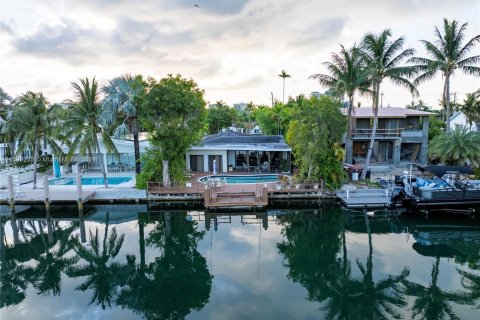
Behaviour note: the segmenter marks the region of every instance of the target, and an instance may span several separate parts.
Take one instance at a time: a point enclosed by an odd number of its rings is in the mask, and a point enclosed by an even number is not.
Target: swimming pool
[[[205,183],[209,178],[211,179],[213,178],[220,179],[228,184],[240,184],[259,183],[274,182],[278,181],[278,175],[269,174],[271,175],[225,175],[207,176],[200,178],[199,181]]]
[[[49,181],[49,185],[76,185],[76,178],[72,177],[73,178],[64,178],[54,179]],[[104,181],[103,177],[82,177],[82,185],[103,185]],[[109,185],[115,185],[127,182],[132,180],[132,177],[107,177],[107,181]]]

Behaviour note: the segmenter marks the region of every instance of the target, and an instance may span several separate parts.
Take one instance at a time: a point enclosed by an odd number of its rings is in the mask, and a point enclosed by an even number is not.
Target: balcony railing
[[[376,132],[376,137],[399,137],[401,136],[401,132],[406,129],[401,128],[397,128],[395,129],[377,129]],[[355,129],[352,136],[355,138],[367,138],[371,137],[372,133],[373,130],[369,128],[370,129]]]

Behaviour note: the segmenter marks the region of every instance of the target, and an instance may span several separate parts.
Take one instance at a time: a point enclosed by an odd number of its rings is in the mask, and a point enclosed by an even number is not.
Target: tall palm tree
[[[101,116],[101,120],[108,126],[112,126],[117,125],[114,131],[114,136],[118,137],[131,132],[133,136],[135,160],[135,170],[137,174],[140,173],[140,159],[139,136],[138,113],[137,102],[136,100],[138,96],[144,89],[143,81],[141,76],[124,75],[109,81],[108,85],[104,86],[101,90],[106,94],[102,104],[103,108]],[[118,126],[117,120],[120,117],[122,121]]]
[[[468,54],[480,40],[480,35],[476,35],[464,44],[463,43],[467,22],[459,27],[456,19],[450,22],[444,17],[443,29],[443,33],[435,26],[435,43],[425,40],[421,40],[430,58],[417,57],[413,57],[408,61],[415,64],[417,71],[421,73],[413,83],[418,84],[427,81],[434,77],[438,70],[441,72],[444,78],[444,82],[442,100],[446,110],[447,132],[450,131],[450,79],[456,69],[460,69],[467,74],[480,76],[480,67],[476,66],[480,61],[480,55],[467,57]]]
[[[340,54],[332,53],[332,62],[325,62],[329,74],[315,74],[309,77],[312,79],[318,80],[321,85],[328,88],[341,95],[347,95],[349,102],[348,111],[347,138],[347,142],[351,144],[351,138],[353,129],[354,97],[357,92],[366,92],[369,84],[369,79],[365,68],[364,67],[361,53],[355,45],[350,49],[347,50],[342,44]],[[347,162],[351,162],[352,154],[351,146],[347,148]]]
[[[410,48],[403,50],[404,38],[401,37],[395,40],[391,40],[391,31],[387,29],[377,35],[370,33],[366,34],[363,39],[361,45],[362,54],[364,59],[365,69],[369,76],[372,85],[373,105],[372,104],[374,118],[371,137],[367,155],[361,176],[361,180],[365,178],[373,151],[377,126],[378,126],[378,114],[380,89],[383,80],[387,78],[395,84],[407,87],[413,94],[417,94],[416,87],[404,76],[412,76],[415,71],[414,67],[402,66],[403,61],[414,54],[414,50]]]
[[[284,103],[285,93],[285,82],[286,78],[290,78],[291,76],[288,74],[287,74],[285,70],[282,70],[282,71],[278,76],[282,78],[283,80],[283,94],[282,103]]]
[[[54,129],[52,125],[51,109],[48,108],[48,100],[40,93],[34,93],[30,91],[19,97],[16,103],[16,107],[10,120],[10,127],[17,135],[20,142],[16,153],[17,155],[28,149],[33,150],[33,189],[36,189],[36,181],[37,167],[40,150],[41,140],[46,141],[51,148],[54,154],[59,155],[63,154],[63,152],[57,143],[53,134]]]
[[[83,155],[91,155],[93,150],[98,155],[102,172],[105,187],[108,187],[104,158],[99,143],[97,134],[101,134],[104,147],[107,152],[113,152],[118,155],[116,147],[104,127],[101,126],[99,118],[100,118],[101,106],[99,100],[98,84],[94,77],[91,83],[88,78],[80,79],[80,83],[73,82],[72,85],[75,90],[76,101],[71,101],[67,102],[69,109],[64,126],[69,129],[68,137],[73,139],[68,156],[70,159],[77,150]]]

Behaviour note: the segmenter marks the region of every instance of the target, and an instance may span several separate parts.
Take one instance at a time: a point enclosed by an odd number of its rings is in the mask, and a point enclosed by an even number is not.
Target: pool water
[[[58,179],[54,179],[49,181],[49,185],[76,185],[76,178],[62,178]],[[104,181],[103,177],[82,177],[82,185],[103,185]],[[109,185],[116,185],[127,182],[132,180],[132,177],[107,177],[107,181]]]
[[[203,177],[198,180],[201,182],[205,182],[209,179],[213,178],[220,179],[224,181],[228,184],[238,184],[261,183],[274,182],[278,181],[278,175],[269,175],[223,175],[209,176]]]

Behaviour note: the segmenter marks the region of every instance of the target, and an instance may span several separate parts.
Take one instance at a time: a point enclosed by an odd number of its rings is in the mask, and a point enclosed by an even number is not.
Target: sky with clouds
[[[406,37],[406,46],[415,48],[419,56],[425,55],[419,39],[433,40],[434,27],[442,25],[444,17],[468,24],[466,35],[467,40],[480,33],[480,0],[376,0],[358,1],[338,0],[334,1],[252,0],[146,0],[140,1],[118,0],[84,0],[80,1],[52,0],[0,0],[0,86],[13,97],[29,90],[44,93],[52,103],[74,98],[71,82],[86,77],[95,77],[102,84],[113,77],[128,73],[149,76],[159,79],[171,73],[194,79],[205,92],[205,101],[214,102],[220,100],[230,103],[252,101],[257,104],[271,104],[271,93],[277,100],[282,100],[282,79],[277,76],[283,68],[292,77],[286,80],[286,97],[326,90],[308,78],[311,74],[327,72],[322,62],[328,61],[332,52],[338,52],[340,43],[349,48],[367,32],[378,33],[389,27],[395,38],[402,36]],[[457,71],[452,81],[452,92],[457,92],[456,100],[461,102],[466,94],[480,88],[480,78],[464,75]],[[382,88],[384,95],[384,105],[403,106],[413,100],[407,90],[385,83]],[[434,80],[419,87],[420,97],[430,105],[437,105],[441,95],[442,79],[440,73]],[[480,54],[480,45],[471,54]],[[370,104],[364,97],[363,105]]]

